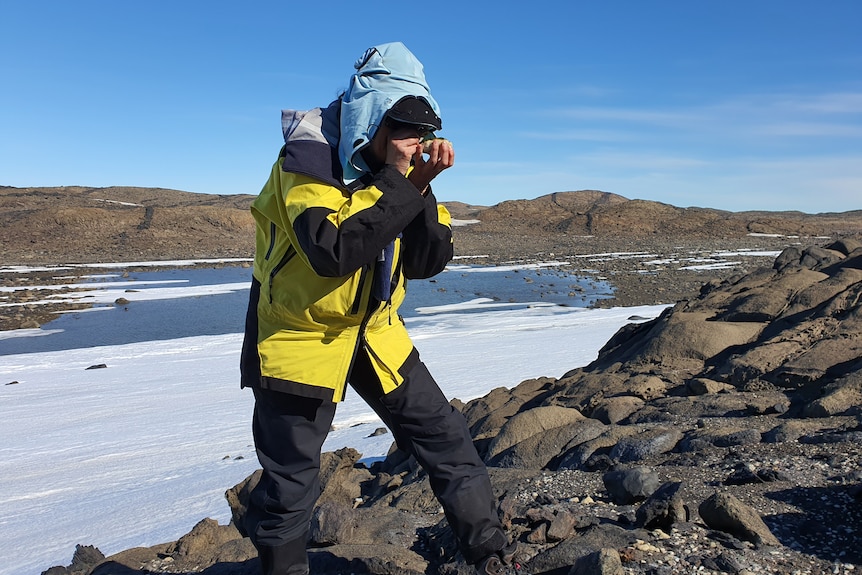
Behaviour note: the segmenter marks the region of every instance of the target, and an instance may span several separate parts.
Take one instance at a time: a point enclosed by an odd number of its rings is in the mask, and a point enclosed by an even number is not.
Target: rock
[[[646,401],[654,400],[665,396],[669,386],[668,382],[658,376],[652,375],[636,375],[629,380],[628,384],[630,393],[636,397]]]
[[[541,523],[536,527],[528,534],[526,538],[527,542],[539,545],[545,544],[548,540],[547,537],[548,523]]]
[[[548,541],[553,542],[561,541],[567,539],[573,535],[576,522],[575,518],[569,513],[565,511],[560,511],[551,520],[546,535]]]
[[[605,426],[593,419],[588,419],[575,425],[566,425],[541,431],[503,451],[487,461],[488,465],[500,467],[513,467],[525,469],[539,469],[553,465],[553,461],[565,450],[570,447],[596,437],[601,434]]]
[[[839,239],[827,245],[826,249],[839,252],[845,256],[848,256],[856,250],[862,248],[862,241],[849,237]]]
[[[824,396],[814,400],[805,406],[802,413],[806,417],[819,418],[836,416],[858,407],[862,402],[862,361],[860,361],[857,368],[853,368],[852,372],[825,387],[823,391]]]
[[[327,501],[317,506],[312,517],[309,539],[311,543],[317,546],[327,546],[337,544],[349,544],[354,542],[353,538],[357,525],[357,517],[352,508],[332,501]]]
[[[735,388],[731,385],[726,383],[720,382],[705,378],[694,378],[688,382],[688,388],[692,394],[698,395],[702,395],[733,391]]]
[[[738,575],[745,575],[745,570],[738,558],[729,552],[723,552],[714,558],[708,557],[704,559],[703,564],[705,568],[721,572],[734,573]],[[751,571],[747,572],[751,575]]]
[[[741,464],[722,482],[726,485],[738,485],[757,484],[778,481],[790,481],[790,477],[781,471],[772,469],[757,469],[751,464]]]
[[[404,474],[392,476],[385,472],[380,471],[374,475],[368,486],[367,492],[363,491],[364,495],[371,499],[375,499],[398,488],[403,484]]]
[[[735,431],[717,436],[713,437],[713,444],[719,447],[728,447],[740,445],[747,445],[759,443],[762,439],[761,433],[757,430],[753,429],[742,429],[744,430]]]
[[[87,575],[99,564],[105,560],[105,557],[100,550],[93,546],[78,544],[74,552],[71,564],[66,567],[58,566],[49,568],[41,574],[43,575]]]
[[[613,525],[597,525],[574,537],[567,539],[524,561],[523,571],[527,573],[570,573],[573,567],[577,566],[579,560],[603,549],[620,549],[634,544],[636,538],[630,533]]]
[[[596,437],[575,445],[569,446],[566,449],[554,463],[553,469],[577,469],[581,467],[596,454],[600,455],[604,452],[608,453],[621,439],[635,434],[640,431],[630,426],[605,426],[600,434]],[[608,463],[613,464],[609,457]]]
[[[778,546],[779,542],[763,521],[758,513],[731,494],[717,492],[700,504],[698,511],[701,517],[709,527],[726,532],[759,545]]]
[[[601,549],[579,559],[568,573],[571,575],[624,575],[625,573],[620,556],[617,550],[613,549]]]
[[[232,525],[220,526],[215,520],[207,518],[196,524],[190,532],[179,539],[170,554],[176,559],[193,557],[197,558],[219,548],[224,544],[241,538],[240,532]]]
[[[669,312],[665,312],[656,321],[637,325],[628,338],[620,339],[615,336],[600,350],[596,365],[603,366],[608,364],[608,356],[613,355],[615,361],[638,364],[656,364],[671,369],[684,369],[699,370],[703,368],[704,362],[731,347],[749,344],[762,332],[764,324],[752,322],[738,322],[714,321],[715,311],[689,311],[682,305],[678,304]]]
[[[686,436],[679,444],[680,451],[698,451],[706,446],[727,447],[756,444],[762,441],[762,435],[758,430],[750,429],[731,429],[716,430],[710,429],[690,432]]]
[[[427,572],[428,562],[419,555],[407,548],[380,541],[374,544],[364,545],[336,545],[320,549],[309,550],[309,565],[311,573],[322,575],[337,575],[353,573],[365,573],[377,575],[421,575]]]
[[[585,419],[583,415],[576,409],[554,406],[545,406],[518,413],[506,422],[489,446],[486,458],[488,460],[514,445],[523,441],[542,431],[559,427],[575,424]]]
[[[783,423],[775,427],[763,434],[762,438],[765,443],[779,443],[794,442],[804,434],[804,427],[791,421]]]
[[[645,431],[641,433],[621,438],[612,449],[609,456],[612,460],[622,463],[628,463],[640,461],[658,455],[669,452],[674,449],[683,437],[683,433],[675,428],[659,428]]]
[[[638,507],[636,514],[636,525],[648,529],[661,529],[668,532],[675,523],[688,521],[688,513],[680,494],[682,482],[668,482],[661,486],[647,498],[645,502]]]
[[[512,390],[502,387],[491,390],[486,396],[471,401],[462,411],[474,438],[480,440],[493,436],[506,422],[509,418],[518,412],[527,400],[533,397],[555,381],[550,378],[539,378],[522,382]],[[480,450],[480,456],[484,454]]]
[[[635,467],[630,469],[610,471],[602,475],[604,485],[614,502],[621,505],[626,505],[647,499],[660,485],[659,475],[652,469],[645,467]]]
[[[617,396],[600,400],[590,415],[606,424],[614,424],[622,421],[634,413],[643,406],[645,402],[640,398],[632,396]]]
[[[244,523],[244,518],[248,507],[248,503],[251,492],[260,480],[262,470],[258,469],[242,481],[225,492],[225,497],[231,510],[232,523],[243,537],[248,537]]]
[[[323,453],[321,459],[320,478],[321,492],[318,502],[322,503],[332,501],[350,506],[362,495],[361,484],[371,478],[371,474],[366,468],[357,468],[356,464],[361,457],[360,453],[352,448],[344,448],[334,452]]]

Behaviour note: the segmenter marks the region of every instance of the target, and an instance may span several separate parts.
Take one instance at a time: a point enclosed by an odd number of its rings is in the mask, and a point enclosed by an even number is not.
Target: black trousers
[[[423,363],[419,362],[410,372],[402,385],[388,394],[384,393],[365,353],[359,352],[349,383],[374,410],[392,432],[400,448],[412,454],[427,473],[432,489],[441,505],[459,543],[459,547],[466,561],[473,563],[503,548],[508,542],[500,523],[487,470],[476,452],[463,415],[451,406]],[[336,403],[276,392],[256,387],[253,427],[256,450],[264,472],[251,497],[245,527],[257,548],[296,548],[291,543],[306,536],[313,507],[319,493],[318,478],[321,448],[334,418]]]

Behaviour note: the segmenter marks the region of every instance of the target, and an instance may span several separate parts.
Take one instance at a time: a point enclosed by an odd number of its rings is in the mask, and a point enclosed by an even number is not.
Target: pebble
[[[660,549],[642,540],[638,539],[635,543],[634,547],[638,550],[645,552],[660,552]]]

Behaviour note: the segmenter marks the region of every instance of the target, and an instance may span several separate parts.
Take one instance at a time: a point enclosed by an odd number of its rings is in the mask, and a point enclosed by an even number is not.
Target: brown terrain
[[[672,206],[590,191],[561,193],[485,207],[448,203],[456,220],[480,222],[456,226],[456,253],[470,263],[551,260],[572,271],[608,279],[618,290],[604,305],[675,304],[655,319],[635,317],[606,343],[595,361],[561,376],[524,381],[513,389],[500,388],[467,403],[451,401],[464,414],[497,493],[500,515],[512,539],[519,542],[520,573],[537,575],[852,574],[862,570],[862,211],[815,215],[792,212],[733,212]],[[0,189],[0,240],[4,267],[24,265],[251,256],[252,221],[246,212],[250,196],[202,196],[173,191],[126,188]],[[397,450],[370,468],[358,463],[360,454],[349,448],[325,455],[321,471],[322,494],[308,533],[312,574],[471,574],[457,551],[423,472],[409,455]],[[224,486],[235,521],[225,526],[205,518],[180,540],[106,556],[82,541],[68,566],[50,567],[46,575],[142,575],[146,573],[253,574],[259,569],[254,549],[238,527],[255,474],[236,486]],[[21,288],[8,296],[19,311],[6,325],[45,321],[44,313],[26,305],[26,286],[37,274],[0,271],[3,283]],[[690,269],[694,263],[723,263],[711,269]],[[50,270],[38,282],[50,281]]]

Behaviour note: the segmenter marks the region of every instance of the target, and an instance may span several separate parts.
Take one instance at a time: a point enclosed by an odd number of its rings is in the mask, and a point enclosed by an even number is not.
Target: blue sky
[[[400,39],[423,61],[432,92],[441,105],[445,136],[455,144],[457,163],[434,183],[438,198],[483,205],[571,190],[594,189],[676,205],[733,210],[799,210],[812,213],[862,208],[862,3],[855,0],[798,1],[794,0],[535,1],[508,5],[495,2],[357,2],[89,1],[4,0],[0,7],[0,186],[149,186],[217,194],[258,193],[281,145],[280,109],[327,105],[346,86],[355,59],[369,46]]]

